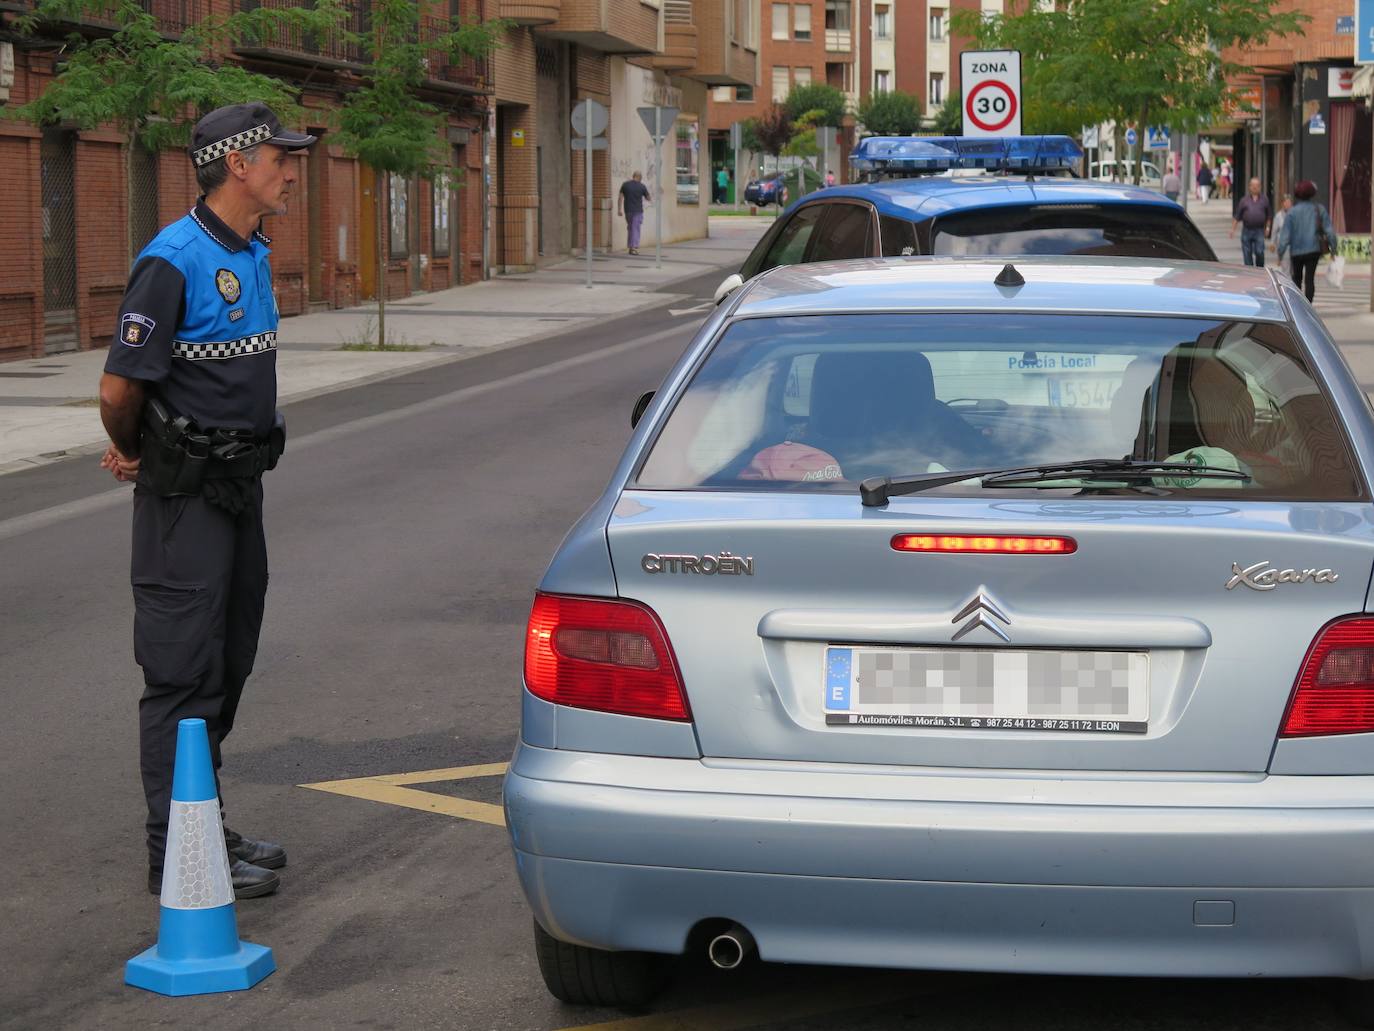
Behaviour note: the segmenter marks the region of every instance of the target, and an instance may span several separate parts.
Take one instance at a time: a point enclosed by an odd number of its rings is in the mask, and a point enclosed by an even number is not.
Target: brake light
[[[1073,554],[1076,550],[1076,540],[1065,537],[1035,537],[992,535],[971,536],[961,535],[900,534],[891,538],[892,549],[905,552],[942,553],[1035,554]]]
[[[1374,732],[1374,617],[1346,617],[1329,624],[1319,632],[1309,650],[1302,666],[1280,730],[1280,737],[1296,737]]]
[[[542,593],[536,594],[527,629],[524,668],[525,684],[535,696],[558,704],[619,714],[685,721],[691,718],[678,668],[666,634],[656,614],[645,605],[628,601],[571,597]]]

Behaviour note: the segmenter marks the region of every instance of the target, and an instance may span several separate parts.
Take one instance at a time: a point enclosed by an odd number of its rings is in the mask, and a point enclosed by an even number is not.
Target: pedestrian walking
[[[1164,175],[1162,182],[1162,189],[1167,198],[1172,201],[1177,202],[1181,193],[1182,186],[1180,176],[1172,169]]]
[[[1261,191],[1261,181],[1257,178],[1250,178],[1248,185],[1248,192],[1237,204],[1231,229],[1227,238],[1233,238],[1238,227],[1242,227],[1241,237],[1243,264],[1260,267],[1265,265],[1264,256],[1265,241],[1269,234],[1272,223],[1272,210],[1268,199]]]
[[[722,204],[727,202],[729,182],[729,174],[725,168],[721,167],[716,171],[715,178],[716,191],[718,195],[717,203]]]
[[[1214,182],[1213,175],[1209,166],[1204,162],[1199,167],[1196,178],[1198,195],[1201,204],[1206,205]]]
[[[284,450],[284,426],[277,411],[276,342],[278,311],[273,295],[267,238],[259,230],[263,216],[285,214],[296,176],[289,152],[308,148],[316,137],[286,130],[265,104],[249,103],[219,108],[200,119],[193,130],[190,156],[201,195],[188,215],[165,227],[138,255],[130,275],[100,385],[100,415],[111,442],[100,462],[120,482],[134,481],[131,574],[134,603],[134,652],[146,684],[139,703],[140,765],[147,806],[148,890],[161,891],[178,722],[188,717],[205,719],[216,771],[256,655],[268,577],[260,478]],[[232,880],[237,898],[271,894],[287,856],[281,846],[245,837],[225,828]]]
[[[1277,243],[1278,253],[1291,252],[1292,279],[1302,288],[1307,299],[1311,301],[1314,297],[1316,267],[1323,253],[1335,253],[1338,242],[1328,211],[1314,200],[1318,189],[1312,180],[1303,180],[1294,187],[1295,202],[1284,220]]]
[[[637,256],[644,213],[644,202],[651,200],[650,192],[642,182],[642,175],[640,171],[634,171],[631,179],[622,183],[617,198],[617,213],[625,217],[627,222],[627,248],[629,254]]]
[[[1229,199],[1232,180],[1232,167],[1228,159],[1222,158],[1218,163],[1218,167],[1216,179],[1218,186],[1218,196],[1223,199]]]
[[[1292,194],[1285,194],[1280,201],[1279,210],[1275,213],[1271,229],[1269,249],[1275,252],[1279,269],[1287,274],[1290,270],[1289,251],[1279,251],[1277,242],[1282,232],[1282,228],[1293,205]]]

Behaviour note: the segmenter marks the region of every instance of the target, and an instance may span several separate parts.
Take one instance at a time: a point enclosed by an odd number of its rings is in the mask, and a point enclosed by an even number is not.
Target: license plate
[[[956,648],[881,648],[829,646],[825,656],[824,703],[827,724],[992,730],[1019,730],[1118,733],[1145,733],[1148,719],[1148,655],[1142,652],[1034,649],[1030,650]]]
[[[1104,409],[1110,408],[1113,397],[1120,384],[1120,373],[1106,374],[1080,373],[1046,377],[1047,402],[1050,407]]]

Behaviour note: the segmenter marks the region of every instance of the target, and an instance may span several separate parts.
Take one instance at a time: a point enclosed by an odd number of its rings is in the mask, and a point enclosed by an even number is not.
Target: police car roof
[[[880,213],[919,221],[955,212],[993,207],[1046,204],[1147,205],[1179,211],[1181,207],[1158,192],[1127,184],[1048,176],[1038,177],[986,175],[948,177],[935,175],[884,179],[875,182],[833,187],[806,196],[794,204],[794,208],[809,201],[827,200],[839,197],[852,197],[871,202]]]
[[[952,310],[977,312],[1030,311],[1194,316],[1256,321],[1286,321],[1286,312],[1270,273],[1263,269],[1211,262],[1080,256],[1011,256],[970,258],[918,257],[821,262],[779,267],[753,279],[742,290],[735,316]],[[993,282],[1007,263],[1013,264],[1026,283],[1018,288],[999,287]]]

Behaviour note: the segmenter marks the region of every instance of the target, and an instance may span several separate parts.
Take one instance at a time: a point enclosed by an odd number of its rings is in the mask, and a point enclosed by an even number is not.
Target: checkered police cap
[[[236,150],[241,151],[264,142],[295,150],[307,148],[316,141],[316,136],[285,130],[270,109],[263,103],[245,103],[218,108],[200,119],[193,131],[190,155],[195,166],[201,167],[221,158]]]

